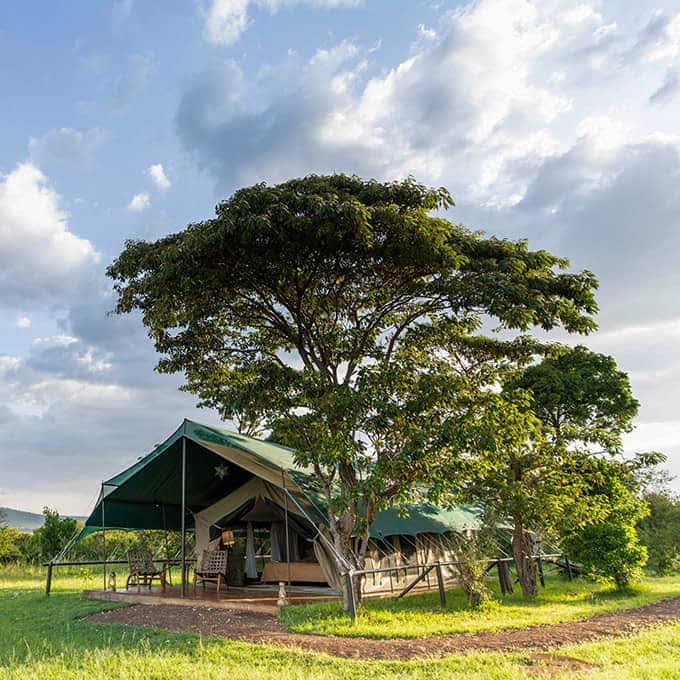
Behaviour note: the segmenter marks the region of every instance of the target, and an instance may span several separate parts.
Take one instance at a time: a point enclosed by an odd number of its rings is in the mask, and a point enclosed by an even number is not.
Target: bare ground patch
[[[439,657],[456,652],[476,650],[512,651],[522,649],[549,649],[568,644],[584,642],[606,637],[631,635],[643,628],[680,620],[680,598],[672,598],[637,608],[597,615],[587,619],[555,624],[491,632],[435,636],[413,639],[377,639],[340,637],[300,634],[286,631],[274,615],[246,611],[172,605],[137,605],[105,612],[88,617],[88,621],[158,628],[182,632],[190,632],[248,642],[272,644],[309,651],[326,653],[338,657],[371,660],[406,660],[421,657]],[[572,658],[573,666],[568,666],[569,658],[534,654],[531,658],[538,662],[536,672],[557,672],[586,670],[582,661]]]

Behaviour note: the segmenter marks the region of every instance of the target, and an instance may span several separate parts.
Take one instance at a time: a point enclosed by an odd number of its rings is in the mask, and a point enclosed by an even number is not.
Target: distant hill
[[[0,516],[7,525],[15,528],[23,532],[32,532],[39,528],[43,525],[43,515],[26,511],[17,510],[12,508],[0,507]],[[86,517],[75,516],[74,518],[80,521],[84,521]]]

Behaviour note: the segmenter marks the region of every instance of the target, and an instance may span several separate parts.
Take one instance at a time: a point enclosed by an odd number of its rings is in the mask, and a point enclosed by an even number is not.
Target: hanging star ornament
[[[214,468],[215,470],[215,475],[221,480],[222,480],[227,476],[229,471],[227,466],[223,464],[220,464]]]

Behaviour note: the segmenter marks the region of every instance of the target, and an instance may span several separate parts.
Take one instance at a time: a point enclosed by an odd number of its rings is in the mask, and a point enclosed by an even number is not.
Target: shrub
[[[12,562],[21,559],[21,552],[18,544],[22,534],[15,528],[4,526],[0,526],[0,563]]]
[[[647,547],[649,554],[649,564],[658,575],[664,575],[677,568],[680,561],[680,501],[668,492],[654,492],[644,495],[650,510],[650,514],[639,521],[637,527],[641,542]]]
[[[479,607],[490,599],[490,592],[485,582],[487,558],[492,545],[491,530],[486,527],[469,535],[460,534],[456,536],[454,554],[457,561],[456,570],[463,590],[470,606],[475,608]]]
[[[609,522],[589,525],[572,534],[562,544],[563,549],[571,559],[582,564],[587,571],[596,576],[613,581],[619,590],[625,589],[633,581],[640,576],[647,559],[647,548],[640,543],[635,527],[623,522]]]

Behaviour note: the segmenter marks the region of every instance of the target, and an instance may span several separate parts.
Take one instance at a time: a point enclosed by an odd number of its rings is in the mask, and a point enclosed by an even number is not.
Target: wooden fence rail
[[[357,613],[353,584],[356,577],[382,573],[391,573],[409,570],[422,570],[410,583],[397,594],[395,599],[400,599],[412,590],[419,583],[426,579],[433,570],[436,575],[441,608],[446,608],[446,592],[442,567],[452,567],[461,566],[465,562],[455,561],[438,561],[430,563],[413,563],[381,568],[350,571],[343,574],[348,595],[349,615],[356,621]],[[514,562],[514,557],[478,560],[486,565],[485,574],[497,568],[501,594],[513,593],[512,579],[510,572],[510,564]],[[568,579],[572,580],[575,571],[574,566],[565,555],[560,553],[532,555],[529,559],[536,560],[540,584],[545,587],[543,563],[548,562],[554,564],[564,571]]]

